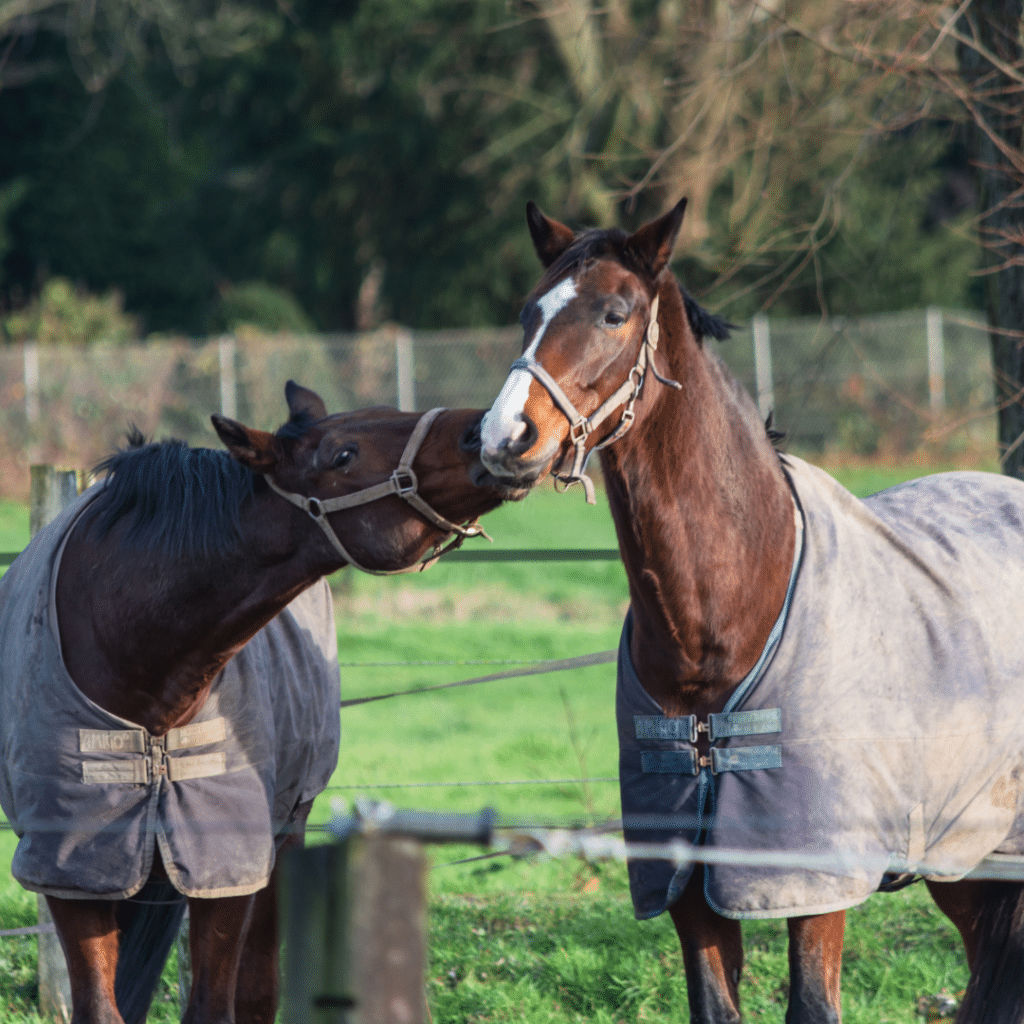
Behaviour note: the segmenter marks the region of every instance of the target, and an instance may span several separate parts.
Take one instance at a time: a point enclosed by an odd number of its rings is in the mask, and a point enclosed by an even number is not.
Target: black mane
[[[240,509],[254,492],[261,478],[223,451],[204,448],[193,448],[175,438],[149,444],[133,424],[127,434],[128,445],[99,463],[94,472],[107,474],[100,493],[86,512],[101,539],[127,514],[135,516],[125,536],[126,543],[176,558],[207,558],[228,555],[241,540]],[[317,420],[307,413],[298,413],[279,429],[277,436],[287,440],[299,440]]]
[[[96,468],[96,473],[108,473],[100,493],[87,511],[102,539],[121,518],[133,513],[133,519],[125,537],[126,543],[177,558],[222,556],[235,548],[241,537],[239,512],[243,503],[254,493],[254,474],[223,451],[189,447],[185,442],[173,439],[148,444],[134,429],[128,436],[129,446],[104,459]]]

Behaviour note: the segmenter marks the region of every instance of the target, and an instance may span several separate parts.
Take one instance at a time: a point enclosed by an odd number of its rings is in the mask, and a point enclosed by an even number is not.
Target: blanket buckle
[[[163,737],[150,737],[150,752],[147,758],[151,781],[158,777],[167,777],[166,754]]]

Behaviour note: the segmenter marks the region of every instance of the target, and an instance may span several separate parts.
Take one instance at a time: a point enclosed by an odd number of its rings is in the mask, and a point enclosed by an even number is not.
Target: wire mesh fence
[[[0,453],[0,486],[15,494],[33,461],[89,467],[122,442],[127,422],[135,423],[148,436],[176,436],[192,444],[216,444],[208,416],[217,411],[265,429],[275,428],[284,418],[283,385],[290,378],[318,390],[332,412],[382,404],[407,408],[488,407],[498,392],[522,343],[519,327],[424,332],[388,327],[371,333],[321,336],[229,336],[202,341],[169,340],[137,345],[49,346],[13,345],[0,348],[0,424],[5,442]],[[753,395],[763,394],[766,371],[776,423],[795,449],[813,452],[835,447],[861,454],[912,452],[925,439],[982,438],[994,449],[993,392],[986,331],[980,316],[946,313],[940,317],[941,406],[935,405],[936,369],[928,360],[928,312],[921,310],[852,319],[764,319],[769,335],[769,368],[757,367],[751,326],[740,326],[717,350]]]

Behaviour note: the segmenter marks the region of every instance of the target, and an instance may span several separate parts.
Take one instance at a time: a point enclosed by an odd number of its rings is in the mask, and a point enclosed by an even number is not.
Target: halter
[[[445,408],[435,408],[423,414],[408,441],[397,468],[386,482],[364,488],[351,494],[327,499],[305,496],[283,490],[268,476],[264,476],[271,489],[294,505],[305,511],[324,532],[334,548],[346,562],[363,571],[375,575],[392,575],[424,570],[435,564],[442,555],[461,546],[466,538],[481,536],[491,539],[476,519],[467,526],[457,525],[439,515],[417,493],[418,479],[411,466],[433,422]],[[445,531],[446,537],[436,543],[431,554],[410,566],[394,570],[375,570],[361,565],[348,553],[327,519],[327,514],[371,502],[393,494],[402,498],[433,524]],[[459,534],[446,547],[441,547],[445,539],[453,533]]]
[[[588,417],[583,417],[548,371],[533,356],[522,356],[513,363],[511,368],[527,371],[543,385],[555,403],[566,416],[570,424],[569,438],[575,447],[574,461],[569,473],[553,472],[553,476],[567,487],[577,482],[582,483],[588,504],[596,504],[593,481],[584,473],[592,451],[601,450],[620,438],[627,432],[635,419],[634,406],[642,387],[648,367],[661,383],[680,391],[681,384],[661,375],[653,363],[660,336],[658,317],[659,297],[656,293],[653,300],[645,336],[636,361],[623,384]],[[615,430],[587,453],[585,446],[588,436],[624,402],[626,406]]]

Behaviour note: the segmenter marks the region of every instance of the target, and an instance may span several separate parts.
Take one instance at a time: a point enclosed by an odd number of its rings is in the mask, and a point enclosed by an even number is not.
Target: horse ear
[[[326,418],[328,414],[323,400],[314,392],[297,384],[292,380],[288,380],[285,387],[286,400],[292,417],[305,414],[315,420]]]
[[[214,414],[210,418],[218,435],[234,459],[257,473],[265,474],[273,471],[279,466],[282,455],[280,443],[277,437],[267,432],[247,427],[233,420]]]
[[[627,239],[626,248],[639,258],[649,272],[652,278],[656,278],[669,263],[687,203],[687,198],[682,198],[667,214],[645,225]]]
[[[533,201],[528,201],[526,210],[528,225],[535,250],[543,266],[547,268],[571,245],[575,237],[574,232],[568,227],[544,215]]]

